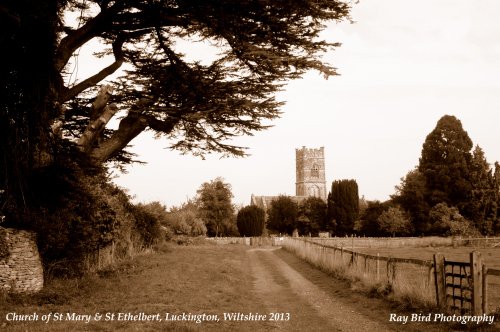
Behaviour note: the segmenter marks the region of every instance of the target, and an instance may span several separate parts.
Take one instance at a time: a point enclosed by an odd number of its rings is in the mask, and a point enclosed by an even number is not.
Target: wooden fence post
[[[391,271],[392,264],[390,255],[387,261],[386,268],[386,273],[387,281],[391,284],[392,284]]]
[[[376,280],[379,281],[380,275],[380,254],[378,253],[377,252],[376,268]]]
[[[433,266],[431,266],[433,265],[429,266],[428,270],[427,287],[430,287],[431,285],[433,270]]]
[[[481,299],[482,285],[482,257],[480,252],[474,251],[470,253],[470,268],[472,279],[472,315],[482,315],[482,303]]]
[[[446,304],[446,291],[445,284],[444,257],[441,253],[437,253],[433,255],[434,263],[435,280],[436,296],[436,300],[438,307],[444,308]]]
[[[396,277],[396,271],[397,267],[396,262],[392,262],[392,280],[391,284],[393,285],[395,283]]]
[[[488,269],[485,264],[484,266],[483,264],[482,271],[482,308],[483,314],[488,314],[488,280],[487,282]]]

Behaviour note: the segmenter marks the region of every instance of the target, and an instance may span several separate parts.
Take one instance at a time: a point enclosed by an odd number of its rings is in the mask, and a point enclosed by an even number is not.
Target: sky
[[[151,132],[145,132],[131,142],[131,151],[148,164],[128,166],[126,175],[114,172],[116,184],[128,190],[136,202],[159,201],[168,208],[179,205],[195,196],[202,183],[221,177],[231,185],[235,205],[249,205],[251,195],[295,195],[295,149],[304,146],[311,148],[325,147],[327,189],[335,179],[356,179],[360,195],[369,200],[387,200],[404,176],[418,164],[423,142],[443,115],[448,114],[458,118],[474,143],[484,150],[488,162],[500,161],[500,41],[500,1],[492,0],[362,0],[353,5],[351,15],[354,22],[329,24],[323,36],[331,41],[341,42],[342,46],[325,55],[325,59],[336,66],[340,75],[326,79],[314,72],[306,74],[302,79],[289,82],[285,89],[277,95],[277,99],[285,102],[281,119],[273,121],[273,127],[250,137],[236,138],[233,143],[248,147],[249,156],[245,158],[223,158],[219,155],[209,155],[205,160],[168,149],[167,141],[154,139]],[[94,64],[80,61],[79,73],[84,74],[86,65],[96,69]],[[204,57],[203,50],[194,48],[198,56]]]

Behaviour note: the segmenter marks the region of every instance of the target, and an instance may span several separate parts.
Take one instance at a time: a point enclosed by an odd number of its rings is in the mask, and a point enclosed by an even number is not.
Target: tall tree
[[[413,232],[412,225],[410,220],[404,211],[398,206],[392,207],[382,212],[380,216],[377,219],[379,225],[379,229],[387,235],[394,236],[405,236],[410,234]]]
[[[328,219],[331,225],[334,225],[336,233],[340,235],[348,234],[352,234],[354,230],[354,225],[359,216],[359,201],[358,186],[356,180],[337,180],[332,183],[331,191],[328,197]]]
[[[265,211],[261,208],[254,205],[250,205],[242,208],[237,215],[237,224],[238,230],[241,236],[261,236],[263,233],[265,225]]]
[[[500,164],[497,162],[495,162],[494,166],[494,179],[495,197],[496,205],[494,206],[494,210],[493,215],[496,216],[496,220],[494,224],[494,233],[496,234],[500,234]]]
[[[456,207],[462,210],[467,202],[471,197],[472,188],[470,167],[472,156],[471,152],[473,144],[466,131],[463,129],[461,121],[454,116],[445,115],[438,122],[434,130],[427,136],[422,148],[422,152],[418,169],[424,176],[426,180],[426,190],[425,195],[426,201],[431,207],[439,203],[443,202]]]
[[[393,203],[390,201],[383,202],[377,201],[367,201],[367,207],[361,215],[359,229],[356,231],[361,234],[367,236],[382,236],[384,232],[380,229],[379,218],[383,213],[393,206]]]
[[[298,204],[289,197],[290,196],[280,195],[278,198],[272,201],[269,209],[268,210],[268,216],[267,227],[269,230],[287,234],[292,235],[293,231],[297,228],[298,224]]]
[[[457,118],[446,114],[438,122],[435,128],[427,137],[423,145],[420,161],[418,168],[408,173],[406,178],[402,179],[401,185],[396,187],[397,192],[392,198],[395,203],[401,205],[410,215],[417,234],[437,233],[430,214],[438,204],[441,204],[439,210],[444,206],[451,209],[456,208],[461,217],[465,218],[483,234],[492,234],[498,221],[498,183],[491,167],[485,157],[483,150],[478,146],[472,151],[473,143]]]
[[[299,234],[304,235],[310,235],[317,236],[318,232],[322,231],[327,230],[326,225],[326,220],[327,206],[325,202],[321,199],[317,197],[307,197],[304,201],[300,202],[299,206],[298,215],[298,228]]]
[[[497,207],[496,191],[497,191],[494,178],[493,171],[486,159],[483,150],[478,146],[476,146],[473,152],[470,169],[471,173],[471,181],[472,185],[471,198],[464,208],[464,213],[469,216],[470,219],[482,234],[492,234],[494,225],[496,221]]]
[[[427,234],[431,227],[431,223],[429,222],[428,215],[430,208],[428,203],[425,198],[426,190],[426,178],[417,168],[407,173],[406,177],[401,179],[401,184],[396,187],[396,193],[391,198],[395,204],[399,205],[409,213],[414,230],[417,235]]]
[[[7,205],[19,202],[24,205],[28,200],[28,182],[33,169],[46,161],[46,154],[42,153],[52,144],[50,129],[51,121],[58,116],[54,107],[55,93],[61,86],[61,73],[54,69],[54,55],[56,51],[58,35],[61,30],[60,14],[67,2],[55,0],[39,1],[22,0],[18,1],[7,0],[0,3],[0,47],[3,51],[0,71],[0,190],[6,190]]]
[[[205,223],[209,236],[213,236],[232,235],[233,229],[236,228],[234,224],[234,207],[232,203],[233,194],[232,194],[230,184],[224,182],[223,178],[216,178],[216,179],[203,183],[197,192],[197,196],[196,201],[198,206],[198,210],[201,218]]]
[[[313,68],[328,77],[336,74],[335,67],[324,61],[323,54],[340,44],[323,39],[320,33],[328,22],[349,19],[349,3],[334,0],[278,1],[181,0],[163,1],[129,0],[125,1],[79,0],[17,1],[7,0],[0,4],[0,49],[5,50],[0,75],[0,154],[3,158],[0,163],[0,187],[8,189],[8,193],[17,203],[26,201],[26,179],[30,178],[31,170],[51,163],[55,149],[63,142],[75,142],[81,158],[73,158],[79,164],[97,166],[109,161],[130,162],[132,157],[124,148],[143,131],[150,130],[168,139],[170,148],[202,156],[211,152],[240,156],[245,154],[245,148],[231,144],[230,138],[269,128],[269,121],[279,117],[281,104],[273,97],[286,80],[297,78]],[[112,60],[110,64],[96,65],[96,73],[74,82],[71,78],[70,60],[79,54],[79,48],[97,40],[104,46],[98,56],[108,55]],[[218,52],[212,59],[197,59],[196,51],[184,53],[180,45],[196,42]],[[117,129],[109,129],[107,123],[118,114],[123,114]],[[123,75],[108,85],[102,84],[121,68],[126,68]],[[73,23],[62,18],[76,17]]]

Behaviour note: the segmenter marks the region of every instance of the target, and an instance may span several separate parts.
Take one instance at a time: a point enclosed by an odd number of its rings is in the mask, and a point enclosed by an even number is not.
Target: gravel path
[[[247,251],[254,283],[254,289],[262,303],[269,312],[282,313],[291,317],[288,321],[277,321],[273,323],[274,330],[293,331],[400,331],[422,331],[423,326],[405,326],[389,321],[389,312],[387,306],[380,307],[381,300],[366,298],[349,290],[347,284],[309,266],[291,254],[275,247],[252,249]],[[425,331],[433,331],[427,325]]]

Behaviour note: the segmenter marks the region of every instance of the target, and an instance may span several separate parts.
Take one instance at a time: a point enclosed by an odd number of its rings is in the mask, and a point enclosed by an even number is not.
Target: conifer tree
[[[471,179],[472,187],[471,198],[468,204],[465,205],[464,212],[467,215],[482,234],[492,234],[496,216],[496,206],[497,202],[495,193],[496,191],[494,178],[492,170],[484,155],[483,150],[478,146],[476,146],[473,152],[473,156],[471,162]]]
[[[494,173],[486,159],[483,150],[478,146],[472,151],[473,143],[459,120],[455,116],[445,115],[438,122],[434,130],[427,136],[423,146],[419,165],[416,170],[409,172],[400,186],[396,187],[397,192],[392,198],[394,202],[401,205],[411,216],[412,222],[417,235],[437,232],[429,216],[431,211],[439,204],[453,208],[457,208],[459,213],[483,234],[492,234],[498,222],[498,170]]]
[[[451,206],[455,206],[461,210],[470,198],[472,193],[471,172],[470,168],[472,157],[471,151],[473,144],[466,131],[463,129],[461,121],[454,116],[445,115],[438,122],[434,130],[427,136],[422,148],[422,152],[418,169],[426,177],[426,188],[425,197],[427,202],[431,207],[439,203],[444,202]]]
[[[359,216],[359,201],[358,186],[355,180],[337,180],[332,183],[332,187],[328,197],[328,219],[333,228],[335,233],[339,235],[352,234],[354,229],[354,224]]]
[[[254,205],[243,207],[238,213],[237,216],[237,224],[238,230],[241,236],[261,236],[263,232],[265,224],[265,211],[261,208]]]

